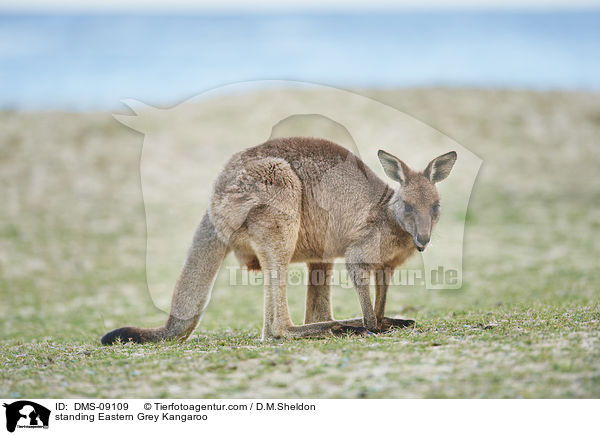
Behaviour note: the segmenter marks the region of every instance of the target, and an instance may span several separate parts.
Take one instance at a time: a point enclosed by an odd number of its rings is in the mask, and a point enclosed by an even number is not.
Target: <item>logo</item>
[[[48,429],[49,421],[51,411],[43,406],[31,401],[21,400],[23,401],[17,401],[10,404],[2,404],[6,409],[6,427],[9,432],[14,432],[16,428],[26,428],[30,429],[41,428]]]
[[[144,134],[140,171],[147,230],[146,279],[151,297],[159,308],[168,313],[170,299],[161,296],[172,293],[172,283],[177,280],[186,257],[186,250],[180,247],[187,245],[206,209],[200,198],[208,198],[212,183],[232,154],[270,139],[292,136],[310,136],[328,139],[350,150],[352,154],[343,155],[320,176],[319,185],[312,190],[323,226],[319,248],[323,259],[335,256],[339,247],[339,228],[328,216],[336,212],[337,203],[328,195],[320,194],[350,174],[365,179],[370,187],[383,184],[367,180],[377,174],[384,185],[391,183],[377,158],[376,151],[380,146],[409,161],[415,168],[422,169],[434,157],[455,149],[460,157],[451,176],[438,186],[444,210],[432,236],[432,246],[420,254],[423,263],[408,263],[409,283],[432,290],[461,289],[463,280],[462,263],[464,232],[470,195],[482,161],[468,149],[435,129],[405,113],[370,98],[340,89],[308,83],[280,81],[257,81],[230,85],[214,89],[167,109],[159,109],[134,100],[122,100],[134,113],[113,116],[123,124]],[[245,184],[251,179],[244,176],[237,181],[242,199],[244,188],[257,192],[255,207],[280,207],[266,188]],[[386,236],[374,226],[370,234],[372,247],[381,247]],[[381,250],[373,248],[367,262],[377,264],[381,262]],[[239,210],[235,224],[243,225],[251,208]],[[164,141],[176,131],[185,132],[185,141]],[[290,285],[300,285],[304,275],[289,274]],[[267,89],[255,98],[237,97],[250,91],[253,96],[258,88]],[[287,163],[295,170],[303,170],[301,158]],[[388,191],[383,188],[381,192],[371,192],[372,197],[383,201]],[[374,172],[365,170],[355,157],[362,157]],[[231,227],[221,235],[227,239],[237,228]],[[252,284],[254,274],[249,276],[249,282],[242,275],[242,285]],[[274,213],[294,213],[282,206]],[[348,285],[355,286],[350,278]],[[244,132],[241,142],[240,131]]]

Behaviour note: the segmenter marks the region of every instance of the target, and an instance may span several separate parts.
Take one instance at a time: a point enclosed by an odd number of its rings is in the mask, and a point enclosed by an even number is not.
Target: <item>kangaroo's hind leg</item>
[[[253,211],[249,217],[247,228],[249,238],[263,270],[265,291],[265,313],[263,331],[263,339],[286,337],[315,337],[346,333],[361,333],[365,329],[344,324],[334,321],[319,322],[295,327],[291,319],[288,306],[286,285],[288,265],[294,251],[299,223],[293,220],[290,216],[268,207]]]
[[[260,207],[249,215],[247,230],[251,245],[259,260],[264,275],[265,297],[265,313],[263,331],[263,339],[286,337],[315,337],[331,335],[335,333],[359,333],[364,332],[364,328],[345,325],[335,321],[318,322],[300,326],[295,326],[291,319],[288,306],[286,285],[288,265],[294,251],[298,232],[299,222],[294,216],[288,213],[282,213],[280,209],[274,209],[270,207]]]
[[[306,299],[305,318],[305,324],[321,322],[332,321],[333,317],[331,303],[330,275],[333,265],[332,263],[308,263],[308,282]]]
[[[265,323],[263,329],[263,338],[319,336],[332,334],[332,328],[337,327],[349,332],[358,329],[351,326],[345,326],[336,321],[314,323],[309,325],[294,326],[289,313],[286,289],[287,269],[296,247],[301,217],[302,186],[298,177],[287,162],[280,159],[268,157],[244,162],[244,168],[233,180],[224,180],[214,202],[218,202],[215,213],[219,213],[227,224],[224,231],[229,227],[236,229],[232,245],[237,246],[248,246],[255,254],[263,272],[265,284]],[[239,218],[231,219],[232,215]]]
[[[330,322],[328,323],[333,326],[330,331],[335,335],[345,335],[343,334],[362,335],[367,333],[367,329],[362,326],[362,318],[350,324],[342,320],[338,321],[334,321],[331,300],[331,271],[333,267],[333,263],[308,263],[309,280],[307,290],[305,317],[305,325]]]

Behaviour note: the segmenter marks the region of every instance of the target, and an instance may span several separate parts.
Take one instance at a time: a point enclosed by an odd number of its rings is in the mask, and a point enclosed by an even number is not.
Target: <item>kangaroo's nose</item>
[[[428,244],[430,240],[430,236],[428,235],[424,235],[418,234],[417,237],[417,241],[420,245],[424,247]]]

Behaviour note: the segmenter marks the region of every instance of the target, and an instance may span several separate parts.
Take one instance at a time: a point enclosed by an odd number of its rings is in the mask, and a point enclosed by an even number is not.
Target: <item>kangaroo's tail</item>
[[[112,344],[119,339],[124,342],[131,340],[139,343],[175,339],[185,340],[194,330],[210,299],[214,279],[228,250],[227,245],[220,240],[207,212],[202,220],[196,232],[185,264],[175,286],[169,318],[164,326],[156,328],[123,327],[109,332],[102,337],[101,343],[107,345]]]

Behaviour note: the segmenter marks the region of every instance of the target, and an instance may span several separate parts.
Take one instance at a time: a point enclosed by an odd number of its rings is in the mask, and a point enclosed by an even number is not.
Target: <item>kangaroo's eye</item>
[[[440,205],[439,203],[435,203],[434,205],[433,203],[432,210],[434,214],[437,214],[438,213],[440,209]]]
[[[406,203],[404,203],[404,208],[406,213],[410,213],[414,211],[414,207],[410,204]]]

